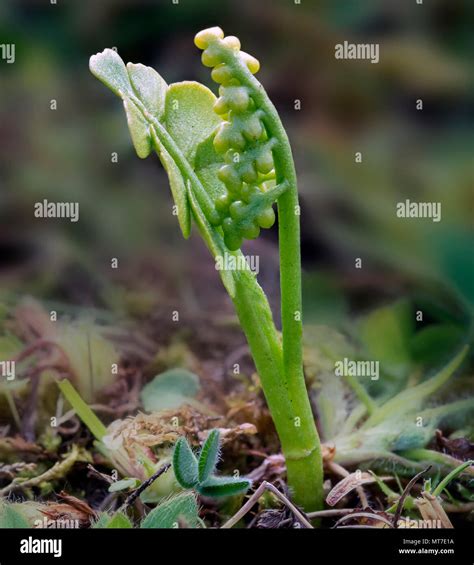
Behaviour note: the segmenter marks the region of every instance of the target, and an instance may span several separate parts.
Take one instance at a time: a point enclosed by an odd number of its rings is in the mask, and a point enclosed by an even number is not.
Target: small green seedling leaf
[[[403,301],[392,305],[379,308],[371,312],[366,318],[361,321],[359,335],[368,353],[372,358],[380,361],[385,370],[396,375],[405,373],[411,362],[410,342],[413,336],[414,328],[413,318],[408,302]]]
[[[108,529],[128,529],[133,528],[133,525],[128,517],[124,513],[120,512],[116,512],[104,527]]]
[[[193,164],[197,146],[202,142],[207,139],[222,121],[214,112],[213,107],[217,97],[206,87],[199,83],[191,81],[185,81],[169,85],[167,92],[165,106],[165,127],[190,163]]]
[[[102,512],[101,514],[100,512],[98,519],[91,524],[91,528],[93,529],[97,529],[106,528],[108,523],[111,519],[111,516],[106,512]]]
[[[110,493],[117,492],[131,488],[137,488],[140,483],[139,479],[133,478],[128,478],[119,480],[112,483],[109,487],[108,492]]]
[[[398,414],[417,409],[427,397],[433,394],[443,385],[448,381],[464,360],[470,347],[466,345],[443,367],[433,376],[427,380],[415,386],[403,390],[376,410],[369,419],[365,422],[364,427],[366,428],[390,419]]]
[[[158,375],[141,390],[141,400],[146,411],[159,411],[165,409],[176,408],[185,403],[193,403],[195,397],[200,390],[200,384],[198,376],[184,369],[176,368],[164,372]]]
[[[219,449],[220,435],[218,430],[214,429],[209,434],[204,444],[200,453],[198,465],[199,469],[199,482],[205,482],[213,473],[217,464],[219,456]]]
[[[221,497],[234,495],[246,492],[251,487],[251,481],[245,478],[223,477],[218,477],[212,476],[206,482],[199,484],[197,489],[199,493],[205,496],[216,497]]]
[[[173,469],[177,480],[183,488],[194,488],[199,481],[198,462],[188,443],[184,437],[180,437],[176,443],[173,454]]]
[[[140,528],[164,528],[166,529],[178,527],[180,521],[182,520],[186,526],[193,528],[198,527],[199,521],[198,508],[195,495],[190,492],[186,492],[173,496],[152,510],[143,521]]]
[[[0,506],[0,529],[9,528],[30,528],[31,526],[24,516],[9,503],[2,503]]]

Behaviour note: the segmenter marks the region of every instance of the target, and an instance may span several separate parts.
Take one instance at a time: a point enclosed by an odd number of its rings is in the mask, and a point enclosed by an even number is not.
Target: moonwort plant
[[[212,79],[219,84],[219,99],[201,83],[187,81],[168,85],[154,69],[138,64],[125,64],[114,50],[108,49],[90,58],[90,71],[122,99],[133,143],[139,157],[146,158],[154,149],[168,174],[177,217],[184,237],[189,238],[192,219],[216,261],[232,257],[238,265],[244,258],[240,248],[244,240],[257,238],[262,228],[270,228],[275,221],[274,202],[278,206],[282,334],[281,338],[275,326],[267,298],[250,270],[219,270],[222,281],[234,304],[243,330],[246,335],[286,459],[288,482],[295,502],[308,511],[321,508],[323,474],[320,444],[304,380],[302,360],[302,315],[299,211],[296,174],[289,140],[276,110],[263,87],[254,76],[260,68],[258,60],[241,50],[238,38],[225,35],[221,28],[215,27],[199,32],[195,38],[195,45],[203,51],[202,63],[212,69]]]

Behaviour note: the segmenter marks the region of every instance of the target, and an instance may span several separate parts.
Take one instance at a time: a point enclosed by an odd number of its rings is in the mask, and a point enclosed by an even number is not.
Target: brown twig
[[[385,517],[368,512],[353,512],[352,514],[348,514],[342,517],[336,522],[335,527],[338,527],[338,525],[348,520],[355,518],[364,518],[372,520],[381,522],[387,525],[391,528],[393,528],[393,524]]]
[[[307,518],[311,520],[316,519],[342,515],[349,514],[353,512],[353,508],[345,508],[343,509],[332,509],[312,512],[307,514]]]
[[[431,469],[431,465],[425,469],[414,476],[409,482],[405,488],[399,500],[393,520],[394,527],[396,528],[402,512],[405,500],[409,494],[412,488],[419,478],[425,474]]]
[[[133,504],[143,491],[147,489],[153,482],[170,469],[172,463],[167,463],[159,468],[154,474],[147,479],[127,497],[120,509],[121,511]]]
[[[93,476],[105,482],[110,485],[114,482],[112,478],[108,475],[102,473],[93,467],[93,465],[89,464],[88,463],[87,468],[90,476]]]
[[[329,461],[325,463],[326,468],[331,471],[335,474],[343,477],[344,478],[350,475],[349,471],[348,471],[341,465],[333,461]],[[356,486],[356,491],[363,507],[368,507],[368,502],[367,497],[364,490],[362,486]]]
[[[268,490],[274,494],[296,517],[303,526],[309,529],[313,529],[313,527],[306,517],[302,513],[294,504],[273,485],[264,480],[245,504],[241,507],[239,511],[224,524],[220,529],[227,529],[231,528],[243,518],[251,509],[266,490]]]

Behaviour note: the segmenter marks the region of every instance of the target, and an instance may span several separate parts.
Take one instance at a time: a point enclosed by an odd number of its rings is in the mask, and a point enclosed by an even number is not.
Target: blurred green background
[[[419,6],[415,0],[304,0],[298,5],[292,0],[166,0],[144,1],[95,0],[46,2],[6,0],[0,4],[0,35],[3,43],[16,43],[16,63],[0,62],[0,278],[1,298],[7,303],[27,293],[42,300],[134,314],[172,308],[178,303],[210,318],[218,314],[216,292],[228,306],[213,265],[198,237],[184,243],[171,209],[172,202],[166,178],[157,159],[138,160],[131,144],[121,105],[87,70],[90,55],[114,45],[124,60],[155,66],[167,81],[198,80],[216,90],[192,40],[197,30],[216,24],[240,38],[244,49],[262,61],[259,77],[278,108],[293,144],[302,204],[305,321],[338,325],[378,304],[406,296],[435,320],[451,321],[470,331],[474,291],[474,261],[472,252],[474,115],[472,74],[474,3],[468,0],[430,0]],[[248,246],[249,252],[259,253],[263,284],[272,296],[277,292],[276,229]],[[34,219],[33,203],[43,200],[80,202],[80,221]],[[442,203],[442,222],[396,218],[396,203],[406,199]],[[356,43],[380,43],[380,63],[335,60],[334,47],[345,40]],[[119,258],[119,270],[110,269],[110,257]],[[354,154],[362,151],[363,163],[355,163]],[[423,99],[423,111],[416,111],[416,100]],[[355,269],[355,258],[361,258],[363,269]],[[118,163],[111,163],[111,153],[118,153]],[[57,100],[57,110],[50,110],[51,99]],[[301,110],[295,110],[295,100],[301,100]]]

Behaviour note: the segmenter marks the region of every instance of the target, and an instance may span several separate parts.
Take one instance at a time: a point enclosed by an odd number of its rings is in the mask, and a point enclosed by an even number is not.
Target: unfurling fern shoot
[[[266,296],[250,270],[219,270],[222,281],[234,303],[242,328],[246,335],[286,459],[288,482],[294,501],[308,511],[321,508],[323,475],[320,445],[305,385],[302,363],[302,317],[299,210],[296,175],[289,140],[275,108],[255,76],[260,66],[257,60],[240,49],[240,41],[216,27],[198,33],[194,42],[202,51],[202,63],[211,69],[212,79],[219,84],[219,99],[203,85],[189,81],[168,85],[154,69],[138,64],[125,65],[117,53],[108,49],[90,58],[91,72],[123,99],[131,136],[138,155],[143,159],[155,150],[168,174],[183,236],[189,237],[192,219],[215,259],[221,259],[227,254],[234,255],[239,265],[243,258],[240,249],[244,240],[258,238],[261,229],[271,228],[275,221],[274,202],[278,206],[282,329],[282,338],[277,332]]]

